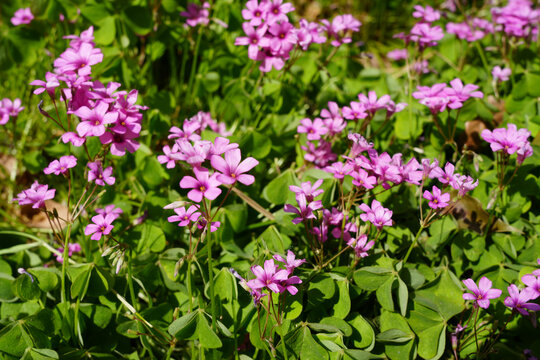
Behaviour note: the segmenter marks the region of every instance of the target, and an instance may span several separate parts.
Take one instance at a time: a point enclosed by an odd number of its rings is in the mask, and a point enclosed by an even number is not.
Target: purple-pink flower
[[[365,222],[370,222],[374,225],[380,230],[384,226],[392,226],[392,220],[391,220],[393,212],[388,209],[383,207],[379,201],[373,200],[371,207],[364,203],[359,206],[360,210],[364,211],[366,213],[360,214],[360,218]]]
[[[186,211],[185,207],[175,208],[174,210],[177,215],[169,216],[168,218],[168,222],[179,222],[178,226],[182,226],[181,227],[190,225],[190,223],[198,221],[201,215],[199,211],[199,206],[191,205]]]
[[[88,236],[88,235],[92,235],[91,238],[93,240],[99,241],[103,235],[108,235],[114,227],[112,223],[115,219],[114,215],[110,214],[105,216],[99,214],[92,217],[92,224],[88,224],[85,229],[84,233]]]
[[[295,268],[300,266],[301,265],[307,261],[304,259],[296,259],[296,255],[290,250],[288,250],[287,252],[287,256],[288,257],[284,258],[280,255],[273,255],[275,256],[273,258],[277,261],[282,262],[285,267],[287,271],[291,274]]]
[[[104,216],[105,217],[108,215],[112,215],[116,220],[123,212],[122,208],[117,207],[113,204],[109,204],[111,205],[108,205],[104,208],[98,208],[94,211],[99,214]]]
[[[245,185],[251,185],[255,180],[254,175],[244,174],[256,166],[259,162],[251,156],[241,161],[241,153],[240,149],[232,149],[225,152],[224,158],[214,154],[211,159],[211,164],[214,169],[220,172],[217,176],[218,181],[224,184],[235,184],[237,181]]]
[[[19,205],[32,205],[32,208],[36,209],[45,207],[45,201],[48,200],[53,199],[55,195],[55,189],[48,189],[48,185],[42,185],[35,181],[29,189],[24,190],[16,196],[18,197],[12,201],[17,201]]]
[[[450,193],[442,193],[438,187],[434,186],[433,185],[431,194],[428,190],[424,191],[423,196],[425,199],[429,201],[428,205],[433,209],[437,209],[444,208],[449,205],[450,197]]]
[[[499,66],[495,66],[492,70],[492,75],[494,80],[498,82],[508,81],[512,72],[510,68],[502,68]]]
[[[68,246],[68,256],[71,257],[73,253],[80,252],[82,251],[82,247],[77,243],[69,243]],[[62,247],[58,249],[57,250],[62,254],[57,254],[56,257],[56,261],[60,262],[58,263],[63,263],[63,256],[64,248]]]
[[[463,299],[475,301],[474,306],[476,307],[478,306],[482,308],[487,309],[490,303],[490,299],[494,299],[500,297],[503,291],[499,289],[493,289],[491,280],[484,276],[480,280],[477,286],[475,282],[470,278],[462,281],[471,293],[467,293],[463,294]]]
[[[31,8],[20,8],[15,12],[13,17],[11,18],[11,22],[14,26],[18,26],[22,24],[29,24],[34,18],[34,17],[30,9]]]
[[[523,128],[518,130],[515,124],[510,123],[506,128],[497,128],[492,131],[485,129],[482,131],[481,136],[485,141],[489,142],[491,148],[494,152],[502,150],[505,153],[509,155],[513,154],[523,147],[529,144],[528,139],[530,132],[526,129]]]
[[[106,130],[105,125],[115,123],[118,117],[118,112],[113,112],[109,111],[109,104],[100,101],[93,109],[83,106],[77,109],[74,113],[83,120],[78,124],[77,129],[78,135],[82,137],[85,136],[100,136],[104,134]]]
[[[308,219],[316,219],[316,215],[312,212],[322,208],[322,203],[320,200],[312,201],[308,203],[305,195],[301,193],[296,196],[296,199],[299,207],[297,208],[289,204],[285,204],[284,209],[285,212],[291,213],[300,215],[292,220],[293,224],[297,224]]]
[[[216,199],[222,192],[220,188],[221,182],[217,178],[218,174],[216,172],[210,176],[208,170],[196,167],[193,169],[195,176],[195,178],[191,176],[184,176],[180,182],[180,187],[186,189],[190,188],[192,189],[188,194],[188,198],[196,203],[201,202],[204,197],[210,200]]]
[[[528,301],[536,298],[535,291],[530,288],[526,288],[520,291],[519,290],[516,285],[512,284],[508,287],[509,297],[505,297],[504,304],[513,310],[518,312],[527,317],[529,314],[527,310],[538,311],[540,310],[540,305],[535,303],[529,303]]]
[[[252,266],[251,269],[252,273],[256,276],[256,278],[248,281],[247,284],[251,289],[258,290],[266,288],[270,290],[275,293],[280,293],[285,289],[281,286],[281,282],[286,281],[289,276],[289,272],[284,269],[278,270],[278,265],[275,264],[273,259],[264,261],[264,268],[260,266]]]
[[[90,182],[94,181],[96,185],[105,186],[105,184],[112,185],[115,183],[115,177],[112,176],[113,169],[111,165],[104,170],[102,164],[99,160],[94,162],[89,162],[88,165],[89,170],[88,175],[88,181]]]
[[[328,132],[328,128],[325,125],[322,119],[316,118],[312,121],[311,119],[305,118],[300,121],[301,124],[297,127],[297,133],[307,133],[307,139],[311,141],[316,140],[320,140],[322,135],[324,135]]]
[[[54,173],[55,175],[66,174],[70,168],[76,167],[77,161],[77,157],[70,155],[66,156],[62,156],[59,160],[53,160],[44,170],[44,174],[49,174]]]
[[[362,234],[357,238],[352,237],[348,242],[347,240],[347,245],[352,248],[355,252],[356,256],[361,258],[369,256],[368,255],[368,251],[372,248],[375,243],[373,240],[368,242],[368,238],[366,234]]]
[[[207,25],[209,22],[209,11],[210,5],[207,1],[203,1],[202,6],[194,3],[189,3],[187,6],[187,11],[180,12],[180,16],[187,18],[186,22],[188,26],[193,27],[197,26],[198,24]]]

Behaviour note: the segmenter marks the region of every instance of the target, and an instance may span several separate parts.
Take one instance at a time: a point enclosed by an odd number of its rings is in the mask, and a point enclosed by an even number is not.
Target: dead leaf
[[[45,213],[41,210],[32,208],[31,205],[25,205],[21,206],[18,214],[23,223],[30,227],[44,229],[48,229],[52,230],[49,222]],[[67,219],[68,214],[68,210],[66,206],[51,200],[46,200],[45,204],[48,211],[52,212],[56,209],[58,214],[61,219],[57,219],[60,224],[62,230],[65,228],[67,224],[63,219]],[[57,223],[58,222],[54,222],[55,230],[58,228]]]

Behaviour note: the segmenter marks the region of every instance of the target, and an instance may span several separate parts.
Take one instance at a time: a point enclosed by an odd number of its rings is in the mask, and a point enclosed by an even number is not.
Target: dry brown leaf
[[[34,209],[29,205],[25,205],[20,207],[18,216],[26,225],[30,227],[44,229],[48,229],[52,230],[49,222],[44,212],[38,209]],[[48,211],[52,212],[56,209],[58,214],[61,219],[58,220],[63,230],[66,226],[66,222],[62,219],[66,219],[68,215],[68,210],[66,206],[62,204],[56,202],[52,200],[46,200],[45,204]],[[58,227],[56,221],[55,223],[55,229],[59,228]]]

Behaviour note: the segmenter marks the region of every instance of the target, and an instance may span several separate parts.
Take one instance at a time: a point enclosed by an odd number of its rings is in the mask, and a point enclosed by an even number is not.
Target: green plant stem
[[[127,275],[127,279],[130,295],[131,300],[136,310],[139,310],[138,302],[137,301],[134,290],[132,272],[132,251],[130,248],[127,266],[128,271]]]
[[[283,328],[283,322],[280,327],[280,332],[282,349],[283,355],[285,360],[288,360],[288,355],[285,343],[285,336]]]
[[[421,233],[424,229],[424,224],[421,224],[421,225],[418,231],[405,256],[403,260],[403,265],[404,267],[406,263],[412,251],[412,250],[416,244],[419,237]]]
[[[477,307],[477,311],[475,316],[474,325],[474,330],[473,328],[475,338],[476,348],[477,358],[478,356],[479,348],[477,334],[477,323],[479,312],[479,307]]]
[[[66,292],[66,277],[69,259],[69,252],[68,250],[69,242],[71,227],[71,223],[68,223],[65,239],[64,243],[63,258],[62,267],[61,290],[61,303],[65,303],[67,301]]]
[[[483,65],[485,69],[488,74],[491,74],[491,71],[488,64],[486,56],[484,50],[478,41],[474,42],[480,57]]]
[[[208,218],[206,226],[207,226],[207,246],[208,264],[208,268],[209,284],[211,305],[212,325],[212,329],[217,332],[216,319],[217,313],[214,289],[213,262],[212,264],[212,244],[211,227],[210,206],[209,204],[207,215]]]

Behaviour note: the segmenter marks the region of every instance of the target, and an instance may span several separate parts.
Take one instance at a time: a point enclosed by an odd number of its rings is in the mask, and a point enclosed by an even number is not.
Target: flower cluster
[[[450,22],[446,24],[446,32],[450,34],[455,34],[457,38],[464,39],[469,42],[477,41],[483,39],[486,35],[494,32],[494,25],[489,21],[485,19],[475,17],[475,18],[460,23],[456,23]]]
[[[111,223],[115,220],[121,215],[123,211],[119,208],[117,208],[113,205],[109,205],[103,209],[96,209],[96,213],[99,214],[92,217],[92,223],[87,225],[84,232],[86,236],[91,235],[91,239],[94,240],[99,241],[103,235],[109,235],[111,231],[114,227]]]
[[[423,7],[418,5],[414,7],[413,17],[420,19],[411,29],[408,34],[400,33],[393,36],[396,38],[402,39],[406,45],[413,43],[418,44],[418,50],[422,51],[426,48],[436,46],[439,40],[441,40],[444,36],[444,32],[440,26],[432,26],[432,23],[440,19],[440,13],[429,6]]]
[[[491,12],[496,31],[504,32],[507,36],[522,38],[530,38],[535,39],[538,35],[538,25],[540,21],[540,10],[533,8],[532,1],[528,0],[509,0],[507,5],[504,7],[492,7]]]
[[[238,183],[250,186],[255,180],[254,176],[246,173],[258,164],[257,160],[251,157],[241,159],[241,152],[237,143],[232,143],[226,138],[217,136],[214,142],[201,139],[199,134],[207,125],[216,132],[227,133],[224,127],[212,120],[209,114],[200,112],[197,116],[185,121],[182,128],[172,127],[168,138],[176,140],[173,148],[167,146],[163,147],[164,155],[158,155],[158,161],[170,168],[175,167],[176,162],[182,162],[193,171],[193,176],[187,175],[182,178],[179,185],[184,189],[190,189],[187,195],[188,199],[195,203],[186,209],[185,207],[173,208],[177,215],[169,217],[169,222],[179,222],[179,226],[187,226],[194,222],[201,229],[205,228],[212,217],[207,211],[202,211],[201,204],[206,199],[211,201],[216,199],[222,192],[221,185],[229,185],[229,190]],[[211,222],[210,230],[214,231],[220,226],[219,222]],[[208,169],[202,165],[207,161],[211,164]]]
[[[264,72],[269,72],[273,68],[281,70],[295,48],[305,51],[313,43],[323,43],[330,39],[332,45],[337,47],[344,43],[350,43],[352,40],[350,34],[359,31],[361,23],[350,14],[336,16],[332,21],[322,20],[321,23],[310,22],[301,18],[298,28],[290,23],[287,14],[295,10],[291,3],[283,3],[283,0],[249,0],[246,4],[246,8],[242,10],[242,15],[245,21],[242,26],[246,36],[236,38],[235,45],[248,46],[248,55],[250,59],[261,62],[259,69]]]
[[[15,10],[14,16],[10,19],[11,23],[15,26],[18,26],[23,24],[27,24],[31,23],[34,18],[30,8],[21,8],[16,11]]]
[[[444,112],[447,108],[454,109],[462,108],[464,102],[472,97],[477,98],[483,98],[483,93],[477,90],[479,87],[472,84],[468,84],[464,85],[462,81],[458,78],[450,81],[450,86],[444,83],[438,83],[430,87],[428,86],[418,86],[416,92],[413,92],[412,96],[422,104],[428,107],[433,115],[440,112]]]
[[[482,138],[489,143],[493,152],[501,151],[507,155],[517,154],[517,163],[522,164],[524,160],[533,155],[533,150],[528,140],[531,132],[523,128],[518,130],[516,124],[509,123],[506,128],[498,128],[491,131],[487,129],[483,130],[481,134]]]
[[[295,285],[302,284],[301,279],[297,276],[292,275],[295,269],[304,263],[306,259],[296,259],[295,255],[292,251],[288,250],[286,258],[284,258],[280,255],[275,255],[272,259],[264,261],[264,267],[258,265],[250,267],[255,278],[250,280],[246,280],[239,275],[234,269],[230,269],[231,273],[240,280],[241,286],[252,295],[255,305],[259,305],[262,298],[266,296],[271,292],[276,293],[283,293],[286,291],[293,295],[297,294],[298,290]]]
[[[10,117],[17,118],[19,113],[25,108],[21,104],[21,100],[17,98],[18,99],[12,100],[5,98],[0,101],[0,125],[5,125],[9,121]]]
[[[361,123],[361,129],[365,129],[379,110],[385,110],[387,120],[396,113],[401,111],[408,105],[405,103],[394,103],[391,99],[389,95],[383,95],[379,99],[374,91],[369,91],[367,96],[364,94],[358,94],[358,101],[353,101],[347,106],[340,108],[336,102],[328,102],[328,109],[324,109],[320,112],[320,116],[312,120],[308,118],[302,119],[297,129],[298,134],[306,134],[307,140],[306,145],[302,145],[302,148],[305,152],[304,159],[320,168],[324,168],[328,171],[334,174],[339,174],[343,170],[339,165],[328,167],[329,164],[337,159],[337,155],[332,151],[332,144],[347,126],[347,120],[357,123]]]

